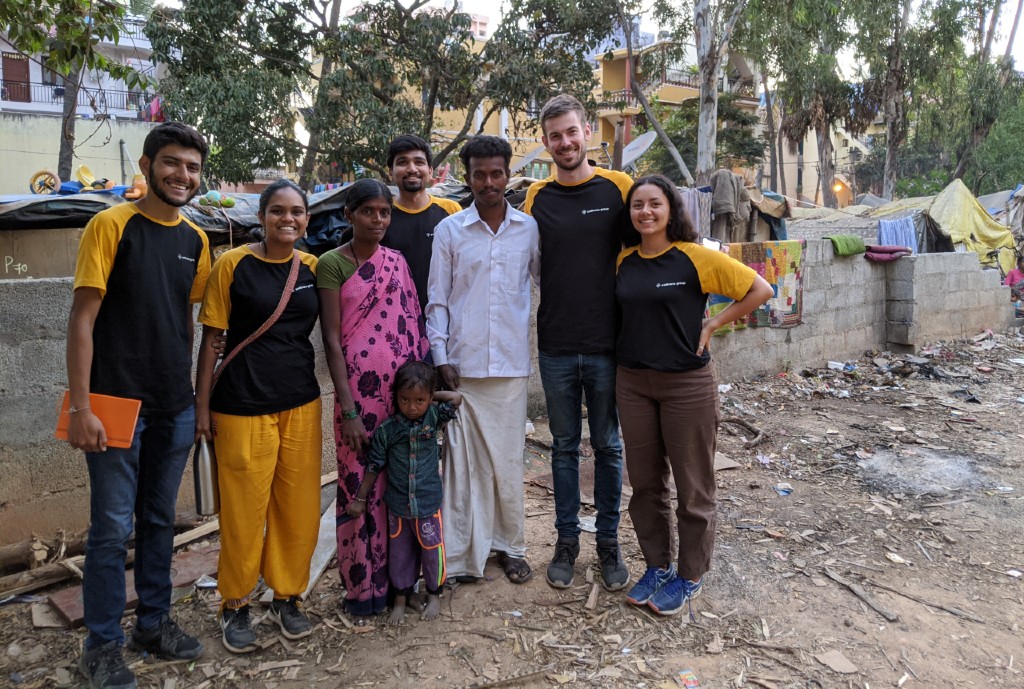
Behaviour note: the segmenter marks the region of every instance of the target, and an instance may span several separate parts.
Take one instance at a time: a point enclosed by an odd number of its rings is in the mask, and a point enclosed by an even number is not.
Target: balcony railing
[[[128,91],[83,87],[78,91],[77,106],[89,108],[100,115],[112,111],[135,111],[140,109],[150,101],[154,94],[136,91]],[[66,90],[64,85],[3,80],[0,90],[0,101],[7,103],[14,103],[59,105],[63,107]]]

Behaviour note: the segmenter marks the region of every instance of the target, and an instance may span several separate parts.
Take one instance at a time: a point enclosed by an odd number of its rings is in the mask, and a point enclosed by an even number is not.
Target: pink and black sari
[[[424,324],[414,284],[407,263],[399,252],[381,246],[340,288],[340,338],[347,369],[347,377],[356,408],[369,437],[393,410],[392,384],[396,370],[408,360],[423,360],[428,350]],[[341,408],[335,403],[335,430],[338,464],[338,479],[336,525],[340,579],[346,591],[345,608],[349,614],[363,616],[383,613],[387,605],[388,577],[387,565],[388,519],[383,497],[386,476],[382,473],[367,498],[366,510],[360,518],[351,518],[346,511],[365,474],[365,456],[359,456],[341,441]]]

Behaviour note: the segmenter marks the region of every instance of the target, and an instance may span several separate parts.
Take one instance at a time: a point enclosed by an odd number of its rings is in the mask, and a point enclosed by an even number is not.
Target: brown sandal
[[[497,554],[497,562],[502,568],[509,581],[514,584],[521,584],[525,583],[531,578],[533,573],[531,568],[527,561],[523,558],[517,558],[509,556],[506,552],[500,551]]]

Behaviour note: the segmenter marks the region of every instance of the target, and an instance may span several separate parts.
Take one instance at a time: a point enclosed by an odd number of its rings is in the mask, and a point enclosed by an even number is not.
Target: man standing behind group
[[[433,239],[436,226],[443,219],[462,210],[456,201],[431,196],[427,191],[433,177],[432,153],[428,143],[417,135],[401,135],[392,141],[388,149],[387,164],[392,178],[398,189],[398,195],[394,202],[390,226],[379,244],[402,253],[409,266],[419,299],[421,310],[425,315],[427,302],[427,283],[429,274]]]
[[[463,395],[462,410],[446,431],[446,459],[443,470],[443,519],[448,577],[461,581],[480,578],[490,551],[495,551],[503,571],[512,583],[525,583],[533,573],[525,558],[523,466],[528,377],[530,369],[528,334],[530,314],[530,281],[539,269],[537,225],[531,217],[512,208],[504,198],[512,152],[508,142],[493,136],[476,136],[459,151],[475,201],[468,209],[444,219],[436,228],[428,287],[427,331],[434,362],[444,386]]]
[[[125,566],[129,536],[135,531],[134,587],[139,599],[129,645],[167,660],[196,659],[204,649],[198,640],[184,633],[170,617],[172,544],[177,492],[195,433],[194,396],[191,375],[194,324],[191,304],[201,300],[211,268],[207,236],[178,212],[197,194],[208,148],[200,134],[187,125],[166,122],[147,134],[139,164],[148,184],[148,194],[136,202],[122,204],[98,213],[85,228],[79,247],[67,341],[67,363],[70,398],[68,440],[72,446],[85,451],[90,483],[90,524],[85,555],[83,587],[84,622],[89,631],[79,666],[93,689],[132,689],[137,681],[122,657],[123,632],[120,625],[125,606]],[[106,428],[90,409],[90,392],[141,400],[141,410],[130,449],[107,448]]]
[[[586,157],[591,130],[585,108],[576,98],[562,93],[544,104],[540,116],[544,146],[553,159],[556,174],[529,187],[524,208],[538,223],[542,246],[538,333],[539,365],[552,436],[552,467],[555,497],[557,539],[554,556],[547,570],[547,582],[557,588],[571,587],[579,548],[580,520],[579,453],[582,425],[581,405],[585,399],[594,456],[594,495],[596,511],[596,544],[605,588],[619,591],[629,582],[629,570],[621,560],[617,537],[622,475],[622,457],[615,401],[615,369],[614,347],[616,335],[615,262],[621,247],[620,224],[626,218],[624,201],[633,181],[624,173],[596,168]]]

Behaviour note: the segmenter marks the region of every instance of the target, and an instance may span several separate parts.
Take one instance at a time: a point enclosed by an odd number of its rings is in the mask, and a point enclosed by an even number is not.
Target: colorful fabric
[[[771,285],[774,294],[767,302],[742,319],[718,329],[715,335],[747,327],[792,328],[802,323],[803,270],[802,263],[805,240],[782,241],[751,243],[737,243],[729,246],[729,255],[752,268]],[[711,294],[708,305],[708,317],[713,316],[725,309],[733,300],[721,295]]]
[[[425,330],[413,281],[407,265],[400,253],[381,246],[341,287],[339,296],[341,315],[340,337],[351,393],[367,433],[371,435],[392,410],[392,383],[396,369],[408,360],[422,360],[427,351]],[[347,507],[356,494],[366,469],[366,456],[358,456],[341,441],[341,408],[335,403],[335,429],[338,460],[337,531],[339,575],[346,591],[345,608],[352,615],[379,614],[387,608],[387,511],[383,498],[386,479],[376,481],[367,499],[365,513],[357,519],[347,515]]]
[[[399,592],[409,593],[422,573],[428,593],[439,593],[446,579],[445,554],[441,513],[439,510],[428,516],[421,518],[408,518],[389,514],[389,553],[388,568],[391,585]]]

